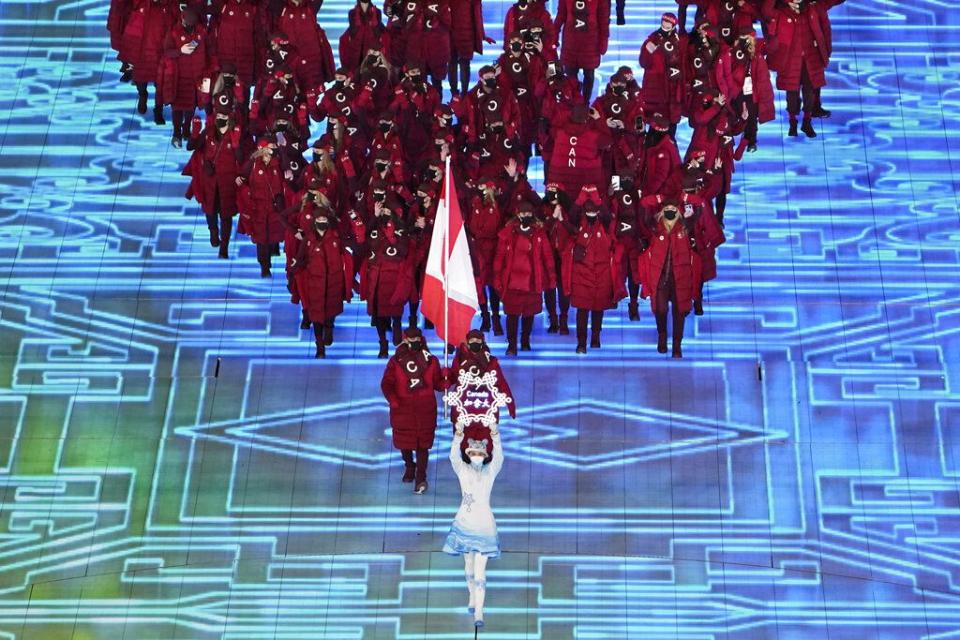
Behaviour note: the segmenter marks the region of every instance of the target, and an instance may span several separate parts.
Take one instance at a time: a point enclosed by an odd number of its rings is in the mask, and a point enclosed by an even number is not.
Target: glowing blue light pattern
[[[953,385],[960,375],[960,232],[957,191],[960,184],[960,19],[950,2],[851,0],[833,12],[835,49],[824,98],[834,117],[818,123],[818,139],[786,139],[783,118],[761,128],[760,149],[736,167],[718,279],[707,286],[706,316],[689,319],[682,362],[659,357],[651,315],[634,324],[620,311],[606,320],[601,350],[577,357],[572,341],[535,329],[533,353],[503,361],[519,410],[502,428],[507,460],[493,499],[505,555],[490,564],[486,639],[960,639],[960,395]],[[280,276],[261,281],[252,245],[235,240],[229,261],[217,260],[195,206],[183,199],[185,152],[169,146],[169,132],[136,115],[134,88],[121,85],[105,31],[106,0],[0,1],[0,637],[23,639],[440,639],[473,637],[461,565],[438,552],[459,500],[458,486],[443,459],[450,432],[441,426],[428,494],[418,497],[399,481],[399,456],[391,449],[375,336],[359,303],[348,305],[325,361],[317,361]],[[598,86],[622,63],[635,64],[639,43],[671,2],[627,1],[628,27],[614,27]],[[342,32],[349,0],[326,0],[320,17],[332,41]],[[507,2],[485,1],[488,32],[498,39]]]

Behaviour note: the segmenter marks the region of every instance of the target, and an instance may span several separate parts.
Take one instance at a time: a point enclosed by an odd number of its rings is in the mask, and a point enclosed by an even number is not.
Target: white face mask
[[[478,471],[482,470],[483,466],[483,462],[484,458],[477,456],[471,456],[470,458],[471,462],[471,466]]]

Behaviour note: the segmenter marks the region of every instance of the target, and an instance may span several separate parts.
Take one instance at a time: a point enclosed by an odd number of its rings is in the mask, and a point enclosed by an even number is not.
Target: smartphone
[[[611,182],[612,186],[615,191],[619,191],[620,189],[620,177],[616,175],[612,177]]]

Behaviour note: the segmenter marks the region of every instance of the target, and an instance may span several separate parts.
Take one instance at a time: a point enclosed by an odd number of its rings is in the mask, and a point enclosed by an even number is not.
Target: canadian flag
[[[476,284],[465,230],[448,157],[446,163],[445,175],[433,230],[423,286],[422,305],[424,316],[434,323],[438,336],[448,344],[455,345],[464,340],[479,307]]]

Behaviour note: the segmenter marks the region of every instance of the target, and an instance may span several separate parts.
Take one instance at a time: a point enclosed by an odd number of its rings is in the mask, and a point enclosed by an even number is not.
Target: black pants
[[[582,92],[589,105],[594,85],[595,73],[595,69],[583,69],[583,73]],[[564,70],[567,75],[576,79],[580,69],[575,66],[565,66]]]
[[[414,450],[404,449],[400,451],[405,465],[408,469],[415,468],[415,483],[425,482],[427,477],[427,470],[429,455],[429,449],[420,449],[416,450],[416,460],[414,460]]]
[[[787,111],[793,121],[802,111],[805,118],[809,118],[816,109],[818,105],[818,90],[814,87],[804,64],[802,68],[800,82],[800,91],[787,91]]]
[[[469,90],[470,70],[470,60],[460,59],[455,52],[452,55],[450,64],[448,70],[448,82],[452,93],[465,93]],[[458,85],[458,78],[459,80],[459,88]]]

